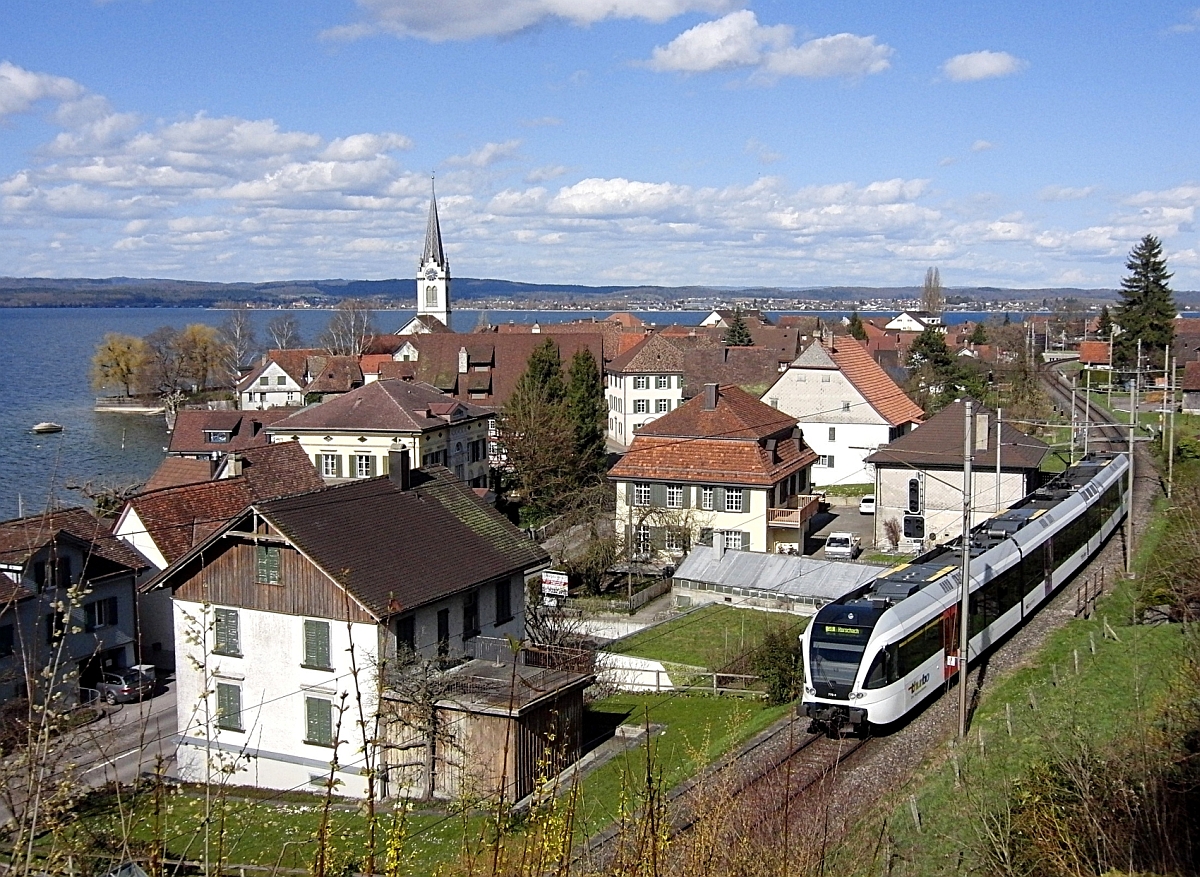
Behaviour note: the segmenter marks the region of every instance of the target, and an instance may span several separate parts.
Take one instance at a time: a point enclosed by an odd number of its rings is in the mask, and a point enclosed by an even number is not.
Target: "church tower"
[[[436,194],[431,185],[431,199],[424,250],[419,264],[417,276],[417,317],[431,316],[437,318],[446,328],[450,329],[450,268],[443,249],[436,203]]]

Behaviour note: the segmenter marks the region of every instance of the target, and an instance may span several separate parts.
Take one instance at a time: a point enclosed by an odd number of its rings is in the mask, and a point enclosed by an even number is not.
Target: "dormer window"
[[[207,443],[228,443],[231,439],[231,432],[227,430],[205,430],[205,439]]]

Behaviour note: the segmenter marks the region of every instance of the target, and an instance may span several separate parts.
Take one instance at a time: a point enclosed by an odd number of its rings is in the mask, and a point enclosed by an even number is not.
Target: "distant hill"
[[[367,280],[298,280],[255,283],[223,283],[147,278],[0,278],[0,307],[217,307],[243,303],[260,306],[329,306],[348,298],[366,298],[380,307],[409,307],[416,297],[413,279]],[[920,287],[820,286],[816,287],[592,286],[573,284],[538,284],[492,279],[454,278],[452,295],[456,301],[498,307],[508,304],[518,307],[569,305],[613,309],[658,305],[708,307],[718,303],[755,302],[778,308],[803,302],[837,305],[881,305],[919,299]],[[1053,307],[1058,300],[1075,299],[1088,305],[1117,300],[1116,289],[1045,288],[947,287],[946,292],[949,304],[1010,302]],[[1200,304],[1200,292],[1176,291],[1176,302],[1182,306]]]

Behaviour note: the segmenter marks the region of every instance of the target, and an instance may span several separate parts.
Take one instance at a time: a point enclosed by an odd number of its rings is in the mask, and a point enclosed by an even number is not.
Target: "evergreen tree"
[[[857,309],[853,309],[848,322],[848,330],[850,335],[857,340],[862,341],[866,341],[868,336]]]
[[[566,410],[574,435],[574,470],[581,487],[601,482],[607,469],[607,454],[605,444],[605,433],[607,410],[599,367],[590,349],[584,347],[575,354],[571,361],[565,399]]]
[[[727,346],[753,346],[753,340],[740,307],[735,308],[731,323],[727,330],[723,340]]]
[[[972,332],[968,338],[968,342],[973,345],[983,345],[988,343],[987,334],[983,322],[979,322],[975,326]]]
[[[1136,367],[1137,341],[1141,340],[1145,362],[1151,366],[1162,366],[1164,354],[1173,339],[1176,308],[1168,282],[1172,275],[1168,270],[1159,239],[1147,234],[1131,252],[1126,266],[1130,274],[1122,279],[1120,292],[1122,300],[1118,305],[1115,320],[1122,330],[1115,340],[1114,358],[1118,367]]]
[[[1113,323],[1108,306],[1104,304],[1099,316],[1097,326],[1097,335],[1100,340],[1108,340],[1112,331]]]
[[[908,357],[910,367],[929,366],[936,375],[943,376],[949,373],[955,365],[954,359],[945,341],[944,335],[936,327],[927,327],[910,345]]]

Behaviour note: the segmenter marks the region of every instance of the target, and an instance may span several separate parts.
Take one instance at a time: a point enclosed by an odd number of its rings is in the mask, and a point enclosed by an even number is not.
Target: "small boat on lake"
[[[41,422],[31,427],[31,432],[38,434],[46,434],[62,432],[64,428],[62,425],[52,422]]]

